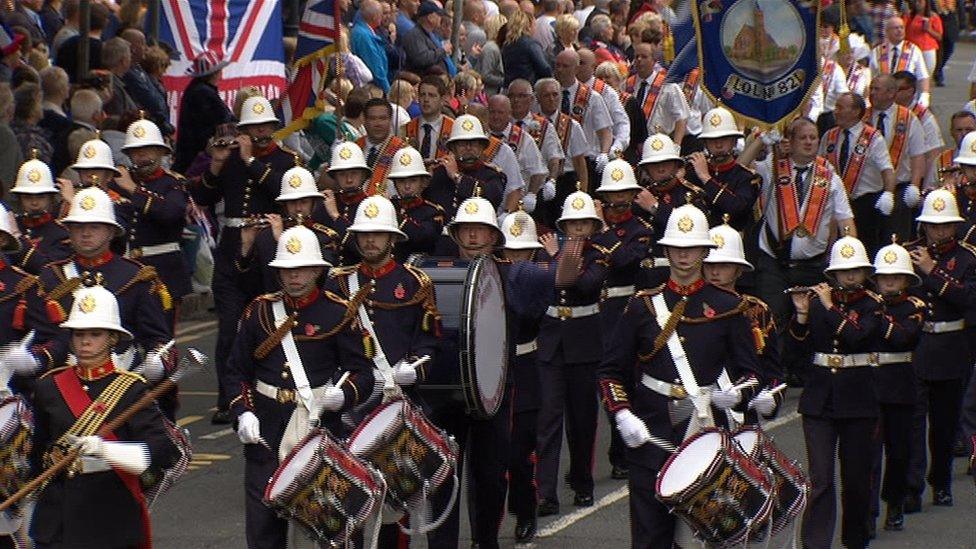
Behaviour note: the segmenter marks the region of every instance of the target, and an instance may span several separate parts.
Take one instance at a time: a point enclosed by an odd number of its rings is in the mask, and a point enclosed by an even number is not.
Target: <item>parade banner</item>
[[[668,67],[668,75],[666,81],[670,83],[679,83],[683,82],[688,73],[699,66],[697,40],[691,5],[695,0],[677,0],[673,5],[675,16],[670,26],[670,30],[675,48],[675,57]]]
[[[820,0],[696,0],[692,7],[698,47],[698,57],[702,71],[702,87],[707,95],[743,119],[762,126],[775,126],[796,114],[819,83],[819,62],[817,54],[817,33],[820,11]]]

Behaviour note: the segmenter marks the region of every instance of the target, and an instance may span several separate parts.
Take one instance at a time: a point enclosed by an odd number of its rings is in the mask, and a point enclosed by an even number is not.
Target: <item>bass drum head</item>
[[[493,417],[501,406],[504,395],[508,362],[508,339],[505,300],[502,277],[494,260],[488,256],[481,256],[471,264],[465,281],[460,328],[460,359],[462,379],[469,411],[476,418],[485,419]]]

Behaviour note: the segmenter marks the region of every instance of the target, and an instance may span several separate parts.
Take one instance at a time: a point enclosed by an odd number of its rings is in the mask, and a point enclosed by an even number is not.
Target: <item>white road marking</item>
[[[550,537],[588,516],[628,496],[630,491],[626,485],[598,499],[592,507],[579,509],[554,521],[537,532],[537,538],[543,538]],[[800,418],[800,414],[795,411],[787,415],[768,422],[763,425],[764,430],[770,431],[788,424]]]
[[[199,437],[197,438],[204,440],[214,440],[230,434],[234,433],[234,429],[230,428],[225,428]]]

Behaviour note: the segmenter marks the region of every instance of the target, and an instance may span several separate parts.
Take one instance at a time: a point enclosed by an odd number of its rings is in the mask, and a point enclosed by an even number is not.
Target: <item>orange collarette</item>
[[[362,274],[370,278],[377,279],[381,278],[393,271],[397,265],[396,261],[392,258],[386,263],[377,269],[373,269],[364,262],[360,263],[359,270]]]
[[[115,366],[110,358],[108,361],[101,365],[93,368],[89,368],[79,365],[74,366],[74,371],[78,378],[87,381],[97,380],[105,377],[116,371],[115,370]]]
[[[284,296],[285,303],[294,309],[303,309],[315,301],[320,296],[320,291],[318,287],[314,287],[310,292],[303,297],[299,298],[294,298],[287,295]]]
[[[679,284],[672,279],[669,279],[667,283],[667,287],[676,293],[682,296],[689,296],[698,292],[706,285],[706,281],[702,278],[699,279],[688,285],[683,286]]]
[[[73,258],[77,261],[79,265],[85,268],[92,268],[104,266],[106,264],[114,258],[114,254],[111,250],[107,250],[101,255],[94,258],[86,258],[76,254]]]

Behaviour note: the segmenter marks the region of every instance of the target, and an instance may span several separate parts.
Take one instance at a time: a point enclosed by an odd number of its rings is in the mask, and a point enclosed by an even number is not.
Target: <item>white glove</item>
[[[144,377],[150,384],[154,384],[161,380],[164,376],[165,370],[162,358],[161,353],[154,351],[147,354],[142,364],[137,367],[135,371]]]
[[[121,353],[117,354],[113,352],[112,355],[112,359],[113,363],[117,369],[128,371],[133,369],[136,351],[134,346],[130,345],[126,350]]]
[[[917,102],[923,106],[927,108],[930,106],[930,92],[921,92]]]
[[[15,373],[24,376],[32,375],[39,369],[40,365],[38,361],[34,356],[29,349],[34,339],[35,332],[33,329],[28,335],[9,351],[2,359],[7,366]]]
[[[760,138],[764,144],[768,147],[770,147],[782,141],[783,137],[781,133],[778,130],[774,129],[763,133]]]
[[[628,409],[624,409],[616,413],[615,420],[618,429],[625,444],[630,448],[636,448],[650,441],[651,435],[645,423]]]
[[[246,411],[238,417],[238,424],[237,433],[240,441],[244,444],[257,444],[261,442],[260,426],[260,422],[254,413],[250,411]]]
[[[535,210],[537,203],[537,198],[535,193],[528,193],[523,196],[522,200],[522,204],[523,210],[527,213],[531,213]]]
[[[763,389],[759,394],[750,401],[748,407],[755,410],[762,416],[770,416],[774,411],[776,407],[775,396],[767,389]]]
[[[905,187],[903,198],[904,204],[911,209],[917,207],[920,202],[921,197],[919,188],[913,184],[910,184]]]
[[[345,394],[340,388],[332,386],[327,388],[322,397],[317,402],[321,407],[321,409],[329,411],[339,411],[345,403]]]
[[[741,392],[738,390],[727,390],[727,391],[716,388],[711,391],[711,403],[718,408],[724,410],[732,408],[740,402],[741,398]]]
[[[99,458],[103,458],[105,441],[100,436],[86,436],[82,437],[79,437],[74,441],[79,447],[82,454],[88,456]]]
[[[411,363],[405,362],[401,362],[395,365],[393,374],[394,380],[398,386],[409,386],[416,383],[417,377],[416,368]]]
[[[556,190],[555,179],[549,178],[540,189],[540,193],[542,197],[543,201],[549,201],[555,198]]]
[[[892,213],[894,206],[894,197],[892,191],[884,191],[879,197],[874,207],[886,217]]]
[[[597,172],[602,172],[604,168],[609,161],[609,157],[607,153],[601,153],[595,157],[595,163]]]
[[[139,475],[150,466],[150,458],[148,448],[145,443],[106,441],[97,436],[86,436],[79,439],[82,454],[104,460],[113,466],[135,475]]]

